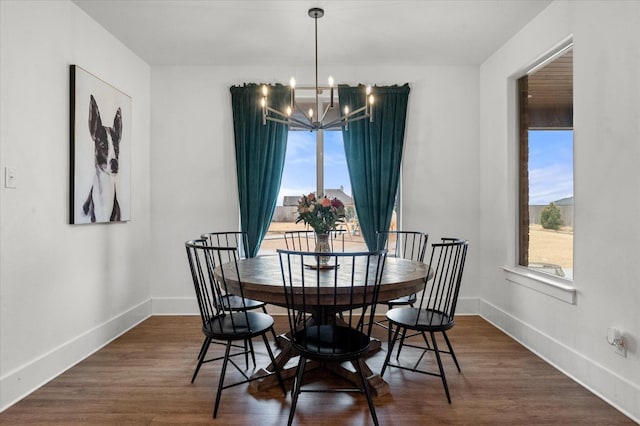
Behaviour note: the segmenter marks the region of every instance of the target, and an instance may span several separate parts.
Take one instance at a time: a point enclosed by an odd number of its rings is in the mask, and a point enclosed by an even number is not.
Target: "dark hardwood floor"
[[[234,425],[285,425],[292,397],[284,397],[278,388],[258,392],[250,390],[247,384],[224,390],[217,420],[211,417],[220,363],[210,363],[203,366],[195,383],[190,382],[202,338],[198,316],[156,316],[148,319],[107,346],[0,414],[0,424],[14,425],[29,424],[207,424]],[[448,404],[439,378],[413,373],[391,368],[384,374],[392,393],[374,399],[380,425],[460,424],[471,425],[612,425],[635,424],[628,418],[479,317],[461,316],[449,334],[463,372],[458,373],[451,359],[444,354],[444,364],[453,403]],[[365,425],[372,424],[363,395],[331,394],[303,394],[298,402],[296,425]],[[339,384],[340,380],[322,370],[315,370],[306,377],[324,383]],[[367,359],[374,372],[379,372],[386,354],[386,345]],[[254,345],[259,356],[258,367],[266,365],[266,349],[257,340]],[[402,359],[408,362],[417,356],[416,351],[405,347]],[[276,331],[285,331],[285,318],[276,317]],[[376,326],[375,335],[386,340],[386,331]],[[424,362],[436,366],[433,357],[429,354]],[[222,355],[222,346],[215,345],[211,348]],[[229,378],[238,376],[229,369]]]

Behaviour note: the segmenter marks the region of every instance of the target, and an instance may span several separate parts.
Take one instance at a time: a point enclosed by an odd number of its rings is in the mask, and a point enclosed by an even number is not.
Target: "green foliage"
[[[347,206],[345,210],[345,216],[347,220],[350,220],[356,217],[355,210],[353,206]]]
[[[541,224],[544,229],[549,229],[558,230],[563,224],[563,222],[560,209],[552,202],[550,204],[544,207],[541,213]]]

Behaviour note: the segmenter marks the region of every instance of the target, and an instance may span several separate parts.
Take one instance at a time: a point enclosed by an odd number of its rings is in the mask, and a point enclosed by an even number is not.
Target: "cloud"
[[[571,165],[564,164],[553,164],[546,167],[536,168],[529,171],[529,205],[545,205],[563,198],[573,196],[573,171]]]

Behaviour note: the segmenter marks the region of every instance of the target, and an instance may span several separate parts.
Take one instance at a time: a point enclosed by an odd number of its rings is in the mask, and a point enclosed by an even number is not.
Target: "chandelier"
[[[315,86],[309,87],[299,87],[297,91],[313,91],[316,99],[296,99],[296,82],[292,76],[289,84],[291,95],[290,103],[283,112],[268,105],[268,85],[262,85],[261,92],[262,124],[266,125],[267,120],[280,123],[287,124],[291,130],[307,130],[311,131],[326,130],[336,130],[344,127],[347,131],[349,123],[368,118],[373,121],[372,109],[375,98],[371,92],[371,86],[367,86],[365,90],[365,105],[352,110],[346,104],[343,108],[344,115],[340,116],[334,108],[334,97],[337,93],[333,78],[329,75],[328,86],[318,86],[318,30],[317,21],[325,14],[323,9],[314,7],[308,10],[308,15],[315,21]],[[329,92],[328,99],[325,91]]]

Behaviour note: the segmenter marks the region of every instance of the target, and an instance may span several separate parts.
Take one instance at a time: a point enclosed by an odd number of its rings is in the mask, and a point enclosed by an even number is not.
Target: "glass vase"
[[[329,238],[330,234],[328,233],[316,233],[316,242],[315,253],[331,253],[331,248],[329,242]],[[329,262],[330,256],[318,255],[316,258],[320,266],[326,266]]]

